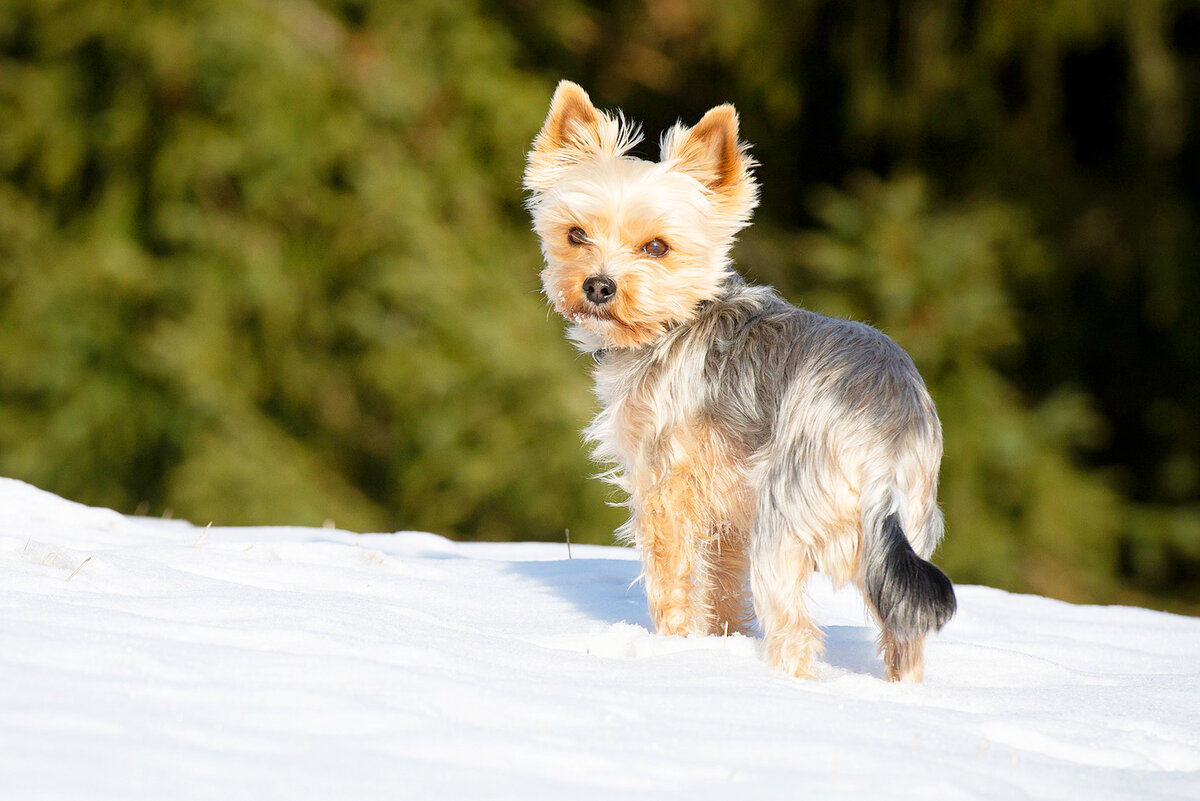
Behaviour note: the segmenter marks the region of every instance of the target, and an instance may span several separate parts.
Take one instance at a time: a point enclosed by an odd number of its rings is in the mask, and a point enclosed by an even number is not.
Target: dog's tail
[[[889,632],[900,642],[911,642],[941,628],[956,612],[956,600],[952,583],[942,571],[914,551],[895,511],[890,511],[864,523],[864,553],[863,586],[885,632]]]

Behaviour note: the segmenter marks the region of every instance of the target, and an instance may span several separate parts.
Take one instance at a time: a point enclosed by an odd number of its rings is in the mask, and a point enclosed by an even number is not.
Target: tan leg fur
[[[744,631],[751,616],[746,584],[747,576],[748,504],[738,465],[705,426],[689,426],[671,438],[673,461],[664,478],[644,489],[635,483],[632,494],[635,541],[642,553],[646,593],[657,633],[687,635]]]
[[[886,668],[888,681],[893,682],[902,681],[919,682],[923,681],[923,650],[924,638],[906,642],[898,642],[891,632],[883,629],[880,639],[880,651]]]

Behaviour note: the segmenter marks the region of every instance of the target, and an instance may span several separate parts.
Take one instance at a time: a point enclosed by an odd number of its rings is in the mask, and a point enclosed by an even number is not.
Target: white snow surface
[[[925,684],[888,684],[874,650],[875,632],[854,590],[835,591],[820,576],[811,581],[811,604],[828,644],[815,681],[792,679],[767,668],[750,636],[679,638],[652,635],[635,554],[616,548],[557,544],[467,544],[424,533],[369,534],[302,528],[219,528],[133,518],[72,503],[9,478],[0,481],[0,799],[726,799],[1200,799],[1200,620],[1134,608],[1081,606],[977,586],[958,586],[959,614],[927,647]]]

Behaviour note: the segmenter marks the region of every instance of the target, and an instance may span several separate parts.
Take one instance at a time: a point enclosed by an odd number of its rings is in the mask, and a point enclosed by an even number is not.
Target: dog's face
[[[531,193],[529,204],[546,263],[542,276],[543,290],[556,311],[575,324],[574,337],[592,349],[640,347],[652,341],[670,327],[692,317],[700,303],[716,296],[729,271],[729,252],[737,232],[748,224],[758,193],[751,169],[755,165],[738,139],[737,115],[732,106],[718,106],[707,113],[693,129],[677,125],[663,136],[660,162],[647,162],[626,154],[641,139],[638,129],[597,110],[581,87],[564,80],[555,93],[546,122],[533,143],[525,173],[525,186]]]

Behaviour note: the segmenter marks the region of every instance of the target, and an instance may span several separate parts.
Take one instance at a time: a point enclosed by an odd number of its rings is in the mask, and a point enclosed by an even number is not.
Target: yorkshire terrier
[[[886,335],[864,324],[822,316],[787,304],[769,287],[750,286],[733,271],[729,250],[757,204],[756,163],[738,137],[738,117],[732,105],[715,106],[692,129],[678,123],[662,136],[658,163],[629,155],[642,134],[620,116],[598,111],[582,88],[564,80],[556,89],[545,124],[534,140],[523,179],[546,266],[540,277],[553,308],[571,323],[569,337],[595,357],[594,377],[601,410],[586,431],[597,460],[615,466],[605,475],[627,494],[630,516],[620,533],[640,550],[650,612],[657,633],[688,636],[744,630],[756,615],[768,663],[794,676],[812,677],[823,634],[805,609],[804,584],[815,569],[839,585],[854,581],[881,628],[879,646],[889,680],[922,680],[924,637],[944,625],[957,608],[951,581],[927,559],[943,537],[943,517],[935,499],[943,436],[933,402],[910,357]]]

